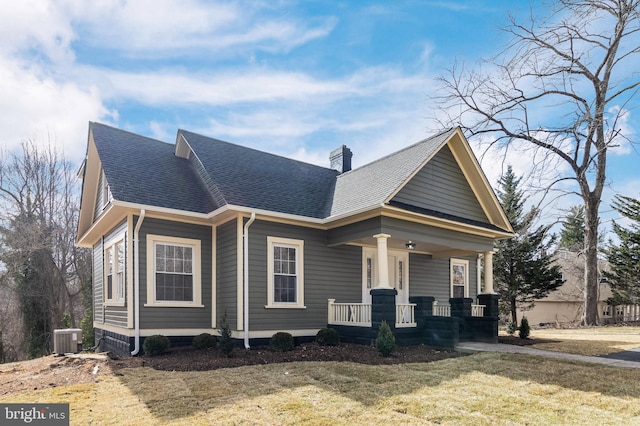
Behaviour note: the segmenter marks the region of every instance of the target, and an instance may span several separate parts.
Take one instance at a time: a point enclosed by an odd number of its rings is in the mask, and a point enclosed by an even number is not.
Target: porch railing
[[[359,326],[364,327],[371,327],[372,323],[372,305],[369,303],[336,303],[334,299],[328,299],[328,314],[327,323],[334,325]],[[415,316],[415,310],[416,304],[411,303],[407,304],[396,304],[396,319],[395,328],[412,327],[416,327]],[[433,303],[433,316],[451,317],[451,306],[446,304],[439,304],[436,300]],[[474,317],[483,317],[485,305],[471,305],[471,315]]]
[[[395,328],[410,327],[416,327],[415,316],[415,308],[416,304],[409,303],[411,304],[396,304],[396,321]]]
[[[335,299],[328,299],[328,324],[338,325],[357,326],[371,327],[371,304],[359,303],[335,303]]]
[[[439,305],[437,301],[433,301],[433,316],[437,316],[450,317],[451,315],[451,309],[450,305]]]
[[[472,311],[472,317],[483,317],[484,315],[484,311],[485,305],[472,305],[474,304],[471,305]]]
[[[451,309],[450,305],[440,305],[437,301],[433,301],[433,316],[438,316],[451,317]],[[471,304],[471,317],[483,317],[484,313],[485,305],[477,305]]]

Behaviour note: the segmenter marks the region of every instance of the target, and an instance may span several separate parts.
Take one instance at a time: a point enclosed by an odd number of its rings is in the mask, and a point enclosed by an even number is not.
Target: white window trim
[[[264,308],[306,309],[304,302],[304,241],[300,240],[267,236],[267,304]],[[273,246],[282,246],[295,248],[297,252],[296,254],[297,296],[297,303],[285,302],[274,302],[274,263]]]
[[[127,257],[126,234],[123,232],[105,241],[103,249],[103,302],[105,306],[125,306],[126,302],[126,297]],[[120,242],[123,246],[125,251],[124,258],[122,288],[121,298],[117,298],[117,257],[116,248]],[[111,252],[114,260],[114,275],[112,279],[113,287],[112,291],[114,297],[108,299],[108,253]]]
[[[201,271],[201,242],[200,240],[149,234],[146,236],[147,242],[147,300],[144,307],[193,307],[202,308],[202,294]],[[172,244],[176,245],[191,246],[193,250],[193,301],[160,301],[156,300],[155,270],[155,243],[166,244]]]
[[[467,298],[469,297],[469,261],[467,260],[451,258],[450,261],[450,297],[453,297],[454,279],[453,274],[454,266],[464,266],[465,270],[465,274],[464,281],[465,279],[464,290],[464,297]]]

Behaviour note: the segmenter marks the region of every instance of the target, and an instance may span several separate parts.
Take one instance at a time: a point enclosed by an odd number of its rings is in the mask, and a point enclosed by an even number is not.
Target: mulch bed
[[[143,356],[131,358],[112,360],[111,365],[115,368],[137,367],[144,366],[159,370],[174,371],[202,371],[251,365],[260,365],[299,361],[343,361],[374,365],[385,365],[407,363],[422,363],[469,355],[451,350],[438,349],[422,345],[399,347],[391,356],[385,357],[380,355],[374,347],[363,345],[347,343],[342,343],[338,346],[321,346],[314,342],[297,345],[294,350],[287,352],[278,352],[265,347],[259,347],[246,350],[242,348],[235,348],[231,357],[227,357],[217,349],[196,350],[191,347],[184,347],[172,348],[165,354],[154,356]]]

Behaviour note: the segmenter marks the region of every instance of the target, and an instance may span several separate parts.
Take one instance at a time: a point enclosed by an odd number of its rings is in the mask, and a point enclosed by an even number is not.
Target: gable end
[[[413,177],[393,198],[391,202],[436,212],[453,217],[458,217],[485,224],[489,221],[462,171],[448,146],[446,145],[419,171]]]

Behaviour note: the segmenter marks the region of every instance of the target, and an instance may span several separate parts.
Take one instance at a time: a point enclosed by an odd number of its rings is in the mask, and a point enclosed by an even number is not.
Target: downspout
[[[140,291],[139,272],[139,232],[146,213],[145,209],[141,209],[139,217],[134,230],[134,308],[134,327],[135,331],[134,344],[134,349],[131,353],[132,356],[136,356],[140,350],[140,333],[139,318],[140,314],[139,295]]]
[[[249,340],[249,253],[248,236],[249,238],[248,230],[250,226],[255,220],[255,212],[252,212],[249,220],[244,226],[243,238],[244,260],[243,258],[244,276],[244,287],[243,291],[244,303],[244,343],[245,349],[250,349]]]

